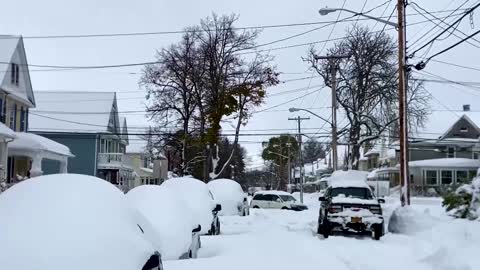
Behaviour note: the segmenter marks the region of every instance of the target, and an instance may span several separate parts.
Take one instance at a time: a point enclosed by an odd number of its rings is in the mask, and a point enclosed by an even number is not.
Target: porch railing
[[[98,163],[101,164],[121,164],[123,161],[123,153],[99,153],[98,156]]]

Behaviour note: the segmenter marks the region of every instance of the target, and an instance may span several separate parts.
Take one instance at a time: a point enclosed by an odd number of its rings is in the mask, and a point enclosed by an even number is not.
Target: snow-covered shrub
[[[390,217],[388,224],[388,231],[392,233],[409,234],[414,234],[419,232],[424,231],[432,227],[437,221],[428,211],[420,211],[413,208],[409,206],[399,207],[395,209]]]
[[[480,218],[480,177],[477,177],[472,180],[472,183],[463,185],[457,188],[455,192],[451,192],[443,196],[443,206],[445,206],[448,214],[457,218],[461,218],[473,220]]]

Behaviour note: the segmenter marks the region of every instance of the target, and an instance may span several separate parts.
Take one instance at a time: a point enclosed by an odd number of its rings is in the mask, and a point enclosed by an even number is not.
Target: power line
[[[468,39],[472,38],[478,34],[479,32],[480,34],[480,30],[477,31],[470,35],[457,42],[446,48],[434,54],[427,58],[426,62],[425,60],[425,64],[426,64],[433,58],[446,52],[450,50],[467,41],[468,41]]]
[[[431,44],[451,28],[461,21],[468,15],[474,11],[474,10],[480,6],[480,3],[477,3],[476,5],[464,12],[462,16],[461,16],[437,35],[429,41],[411,53],[410,56],[414,56],[413,55],[427,46]]]
[[[123,64],[101,65],[72,66],[68,65],[57,65],[35,64],[20,64],[18,65],[32,67],[45,68],[41,70],[30,70],[34,72],[45,71],[66,71],[81,70],[96,69],[119,68],[130,67],[159,64],[159,61],[147,61],[145,62],[131,63]],[[291,48],[310,45],[312,44],[329,42],[330,41],[336,41],[341,40],[347,38],[345,37],[338,38],[329,40],[316,41],[305,43],[281,47],[248,52],[240,52],[237,54],[250,54],[259,52],[272,51]],[[265,46],[266,43],[262,44],[248,48],[242,49],[246,51],[249,50],[253,50],[261,46]],[[409,26],[420,24],[432,21],[430,20],[426,20],[409,24]],[[283,41],[287,40],[295,36],[296,38],[299,34],[282,39],[280,40]],[[273,44],[281,41],[275,40],[268,43],[268,44]],[[0,64],[11,64],[8,62],[0,62]],[[388,30],[395,30],[394,26]],[[19,72],[25,72],[27,71],[21,70]],[[304,32],[300,34],[304,34],[307,32]],[[308,33],[311,32],[309,29]]]
[[[444,61],[439,60],[431,59],[432,62],[435,62],[447,65],[458,67],[470,70],[476,71],[480,71],[480,68],[471,67],[457,64]]]
[[[87,34],[65,35],[41,35],[23,36],[23,39],[63,39],[86,38],[115,37],[143,36],[151,36],[162,35],[179,34],[190,33],[194,30],[173,30],[171,31],[163,31],[141,32],[114,33],[94,34]],[[308,26],[312,25],[329,24],[335,21],[315,21],[317,22],[312,22],[290,23],[286,24],[264,25],[255,26],[239,27],[234,27],[233,30],[244,30],[267,29],[284,28],[291,27]],[[20,36],[12,35],[0,35],[0,39],[8,39],[17,38]],[[343,20],[342,22],[348,22],[360,20],[361,21],[366,20],[370,20],[367,18],[360,18],[356,19]],[[435,11],[430,13],[440,14],[452,11],[450,10],[443,10],[441,11]],[[406,16],[417,16],[421,14],[411,13]],[[384,3],[365,13],[367,13],[371,11],[384,5]]]

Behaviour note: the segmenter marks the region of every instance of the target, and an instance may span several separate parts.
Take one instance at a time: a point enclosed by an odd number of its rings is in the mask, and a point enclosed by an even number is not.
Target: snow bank
[[[216,179],[208,182],[208,187],[212,193],[217,203],[219,203],[222,205],[222,209],[219,213],[219,215],[239,215],[239,209],[238,207],[242,205],[243,201],[246,196],[241,187],[237,182],[229,179]]]
[[[167,260],[176,259],[188,251],[192,241],[192,229],[194,228],[192,219],[189,215],[188,209],[183,200],[168,190],[156,185],[141,185],[129,191],[126,196],[129,203],[137,209],[148,221],[154,231],[147,234],[157,250],[162,254],[162,258]]]
[[[424,231],[431,228],[435,224],[440,220],[430,215],[431,214],[427,211],[420,212],[422,211],[417,210],[410,206],[404,207],[397,207],[392,213],[388,225],[388,231],[394,233],[408,234],[412,234]]]
[[[211,226],[213,218],[212,211],[215,207],[214,199],[206,183],[192,177],[179,177],[177,178],[172,178],[165,181],[159,186],[162,188],[167,189],[178,197],[183,199],[189,209],[194,222],[201,225],[201,234],[207,234]]]
[[[108,269],[125,270],[140,269],[156,250],[144,236],[137,223],[137,213],[128,204],[122,192],[114,186],[103,180],[92,176],[69,174],[58,174],[38,177],[18,183],[0,195],[0,249],[1,269],[32,270],[99,270]]]

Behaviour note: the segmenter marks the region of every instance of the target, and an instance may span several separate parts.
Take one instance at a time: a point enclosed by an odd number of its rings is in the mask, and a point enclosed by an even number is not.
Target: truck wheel
[[[330,234],[330,226],[328,221],[326,220],[324,220],[322,226],[322,236],[323,234],[324,238],[328,238]]]
[[[252,207],[255,209],[259,209],[260,207],[256,205]]]
[[[375,225],[373,229],[373,239],[376,240],[380,240],[380,239],[383,235],[383,231],[382,226],[383,228],[383,224],[377,224],[379,225]]]
[[[322,234],[323,232],[322,226],[319,222],[317,225],[317,234]]]
[[[289,208],[284,206],[285,207],[280,208],[283,210],[289,210]]]

